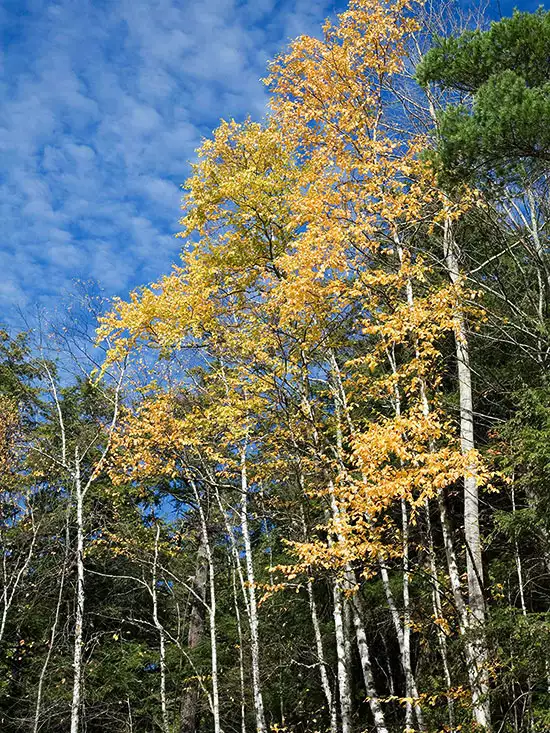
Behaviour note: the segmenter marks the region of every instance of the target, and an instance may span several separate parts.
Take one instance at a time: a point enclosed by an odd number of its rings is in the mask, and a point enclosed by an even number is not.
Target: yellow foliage
[[[426,143],[421,137],[396,134],[397,123],[389,89],[403,71],[407,43],[417,28],[413,3],[405,1],[352,0],[349,9],[324,26],[323,39],[301,36],[270,68],[271,114],[265,123],[225,121],[201,147],[186,188],[181,225],[185,246],[181,264],[159,282],[132,294],[128,302],[117,300],[101,324],[97,338],[109,339],[108,362],[147,352],[150,360],[190,353],[183,385],[155,384],[134,413],[128,413],[116,441],[114,473],[120,483],[136,477],[185,475],[187,461],[199,454],[226,476],[238,472],[237,448],[250,439],[261,458],[251,469],[251,482],[268,478],[286,487],[299,463],[303,499],[324,505],[333,501],[337,510],[305,541],[290,542],[298,563],[286,569],[287,578],[315,567],[333,571],[360,560],[367,574],[374,558],[399,553],[399,534],[388,511],[398,502],[406,502],[414,522],[417,508],[473,470],[481,483],[489,479],[477,453],[462,455],[455,423],[445,414],[438,395],[443,372],[441,345],[456,328],[457,314],[470,315],[477,311],[464,304],[475,299],[460,279],[451,285],[418,254],[418,240],[431,238],[447,219],[457,220],[478,201],[471,190],[455,203],[437,189],[433,171],[419,154]],[[342,372],[336,385],[333,360],[337,357]],[[199,383],[193,383],[193,368],[202,365]]]

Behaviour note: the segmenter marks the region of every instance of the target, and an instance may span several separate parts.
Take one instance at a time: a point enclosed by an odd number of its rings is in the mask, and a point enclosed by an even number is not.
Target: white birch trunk
[[[362,604],[358,591],[351,598],[351,604],[353,621],[364,680],[368,701],[374,719],[375,727],[377,733],[388,733],[383,712],[375,688],[369,650],[365,631],[363,623],[363,617]],[[351,572],[348,569],[348,579]]]
[[[467,467],[464,479],[464,524],[466,551],[466,563],[468,586],[468,606],[469,626],[472,637],[471,642],[475,672],[472,691],[475,722],[481,727],[487,730],[491,729],[488,668],[488,653],[485,632],[485,602],[482,585],[483,575],[479,515],[479,496],[478,481],[475,464]],[[469,346],[463,315],[458,307],[454,320],[460,411],[460,435],[462,452],[466,455],[475,448],[473,412],[473,398]],[[444,225],[444,253],[447,270],[452,283],[456,284],[460,279],[457,245],[452,233],[452,224],[448,216]]]
[[[313,578],[308,579],[307,587],[310,610],[319,666],[322,687],[327,703],[330,719],[330,729],[331,733],[337,733],[337,711],[327,671],[329,667],[325,657],[323,644],[313,586]],[[304,540],[307,541],[307,528],[303,506],[301,508],[301,515]],[[301,490],[304,491],[303,479],[301,473],[299,473],[299,482]]]
[[[382,582],[396,635],[400,652],[401,663],[405,677],[406,691],[406,697],[411,698],[416,702],[406,704],[406,725],[412,729],[412,712],[414,711],[420,730],[425,730],[425,725],[421,708],[417,701],[419,697],[416,681],[412,668],[410,645],[410,610],[409,585],[409,573],[408,558],[404,565],[403,590],[403,623],[400,616],[391,587],[387,567],[381,558],[379,563]]]
[[[465,650],[472,697],[475,723],[487,731],[491,731],[488,673],[487,667],[488,651],[484,632],[485,616],[485,605],[482,590],[482,569],[478,506],[479,502],[477,480],[474,471],[468,471],[464,479],[464,515],[467,556],[467,568],[470,608],[466,610],[460,585],[460,581],[443,497],[439,495],[438,499],[451,586],[461,625],[461,634],[467,633],[469,625],[473,623],[475,632],[479,634],[477,644],[466,641]],[[461,439],[462,450],[466,452],[475,446],[473,424],[473,408],[472,385],[468,343],[462,313],[457,312],[455,322],[455,343],[458,367]],[[458,248],[452,232],[452,223],[447,215],[444,225],[443,250],[447,270],[452,283],[456,283],[459,278]],[[430,115],[436,128],[438,124],[433,97],[428,88],[426,91]]]
[[[239,671],[240,689],[241,721],[241,733],[246,733],[246,710],[245,687],[244,661],[243,644],[243,638],[241,621],[239,605],[238,601],[235,574],[235,567],[231,572],[235,616],[237,624],[238,639],[239,645]]]
[[[314,633],[322,687],[326,699],[330,717],[330,729],[331,733],[337,733],[337,712],[334,703],[330,683],[327,672],[328,665],[325,658],[322,638],[313,588],[313,581],[310,579],[307,584],[309,603],[312,622]]]
[[[518,579],[518,583],[522,613],[525,618],[527,615],[527,611],[524,592],[523,569],[517,539],[514,538],[514,549],[516,569]],[[511,499],[512,501],[512,512],[514,516],[516,512],[514,477],[512,477]]]
[[[514,538],[514,550],[516,569],[518,580],[518,585],[520,598],[520,602],[523,616],[527,618],[527,610],[525,598],[523,572],[523,568],[517,539]],[[530,723],[529,724],[529,731],[533,730],[533,717],[532,694],[532,688],[533,688],[531,676],[529,674],[527,679],[528,683],[529,691],[527,696],[527,700],[529,708]],[[512,512],[515,516],[516,510],[514,476],[512,476],[511,498],[512,504]]]
[[[342,727],[342,733],[351,733],[351,696],[348,667],[349,655],[346,638],[344,614],[344,601],[340,581],[336,578],[333,585],[334,607],[334,615],[337,649],[339,692]],[[357,603],[352,603],[351,608],[356,639],[362,666],[366,690],[377,733],[387,733],[383,714],[375,687],[370,665],[370,658],[367,639],[361,616],[356,608],[360,601],[357,597]],[[351,429],[353,429],[336,360],[331,350],[330,357],[333,374],[336,382],[335,403],[339,418],[343,410],[347,418]],[[332,520],[337,521],[339,510],[335,495],[333,481],[329,478],[328,483]],[[337,457],[342,468],[342,432],[340,422],[338,420],[337,433]],[[349,579],[354,575],[349,566],[346,570],[345,586],[350,590],[356,584]],[[304,389],[303,402],[309,418],[313,416],[307,393]],[[320,444],[317,433],[314,426],[314,440],[316,447]]]
[[[474,605],[477,609],[477,618],[482,620],[476,631],[481,630],[482,634],[477,643],[468,638],[465,642],[465,652],[467,669],[472,695],[475,722],[486,730],[490,730],[490,709],[488,695],[487,647],[484,635],[485,607],[481,585],[482,579],[481,549],[478,506],[479,502],[476,471],[472,465],[464,477],[464,514],[467,554],[467,572],[470,590],[469,599],[471,604],[474,596]],[[458,367],[460,410],[460,431],[462,452],[466,453],[475,447],[473,425],[473,403],[471,373],[468,345],[462,313],[458,311],[455,318],[455,339]],[[466,608],[462,592],[461,584],[444,497],[441,491],[438,496],[438,502],[450,582],[459,620],[459,629],[462,636],[470,633],[474,619],[470,608]],[[444,228],[444,253],[447,270],[452,283],[456,284],[460,277],[456,244],[453,237],[450,219],[446,217]],[[421,382],[420,387],[423,415],[428,416],[430,411],[425,385]],[[412,284],[407,281],[407,299],[410,306],[415,305]],[[400,260],[403,261],[403,249],[396,235],[396,243]],[[436,121],[431,95],[428,95],[432,117]],[[439,594],[434,563],[433,581]],[[446,677],[450,686],[450,676],[447,665]],[[450,717],[452,713],[451,700],[448,696]],[[443,650],[446,658],[446,642]],[[473,524],[469,526],[469,518]]]
[[[63,594],[68,563],[70,538],[69,531],[70,505],[69,505],[66,512],[65,529],[65,546],[64,555],[57,600],[53,623],[50,632],[48,648],[38,681],[34,718],[33,729],[33,733],[38,733],[40,722],[41,709],[43,689],[44,682],[53,649],[62,606]]]
[[[386,566],[380,557],[379,562],[383,584],[398,642],[403,670],[405,675],[406,689],[406,697],[415,699],[414,703],[407,701],[406,706],[406,725],[411,730],[413,724],[412,713],[414,709],[420,730],[425,730],[421,707],[417,701],[419,696],[415,678],[413,673],[410,646],[410,609],[409,586],[410,577],[409,562],[408,527],[408,515],[406,503],[401,501],[403,540],[403,598],[404,616],[402,624],[393,596]],[[340,371],[336,358],[331,351],[330,358],[335,387],[334,394],[338,418],[342,412],[346,417],[349,429],[353,434],[354,426],[349,411]],[[342,440],[342,430],[338,419],[337,430],[337,441],[339,452],[341,452]],[[400,399],[398,390],[396,390],[396,399],[395,408],[396,414],[400,415]],[[395,362],[390,360],[394,372],[396,368]],[[410,295],[412,299],[412,290],[409,286]]]
[[[128,728],[128,733],[133,733],[133,720],[131,706],[130,699],[128,696],[126,702],[127,702],[128,716],[128,723],[127,730]]]
[[[352,569],[348,566],[345,571],[345,588],[351,596],[350,600],[352,617],[356,640],[361,663],[366,691],[374,721],[377,733],[388,733],[385,724],[384,716],[375,686],[371,667],[370,656],[366,634],[363,624],[361,601],[355,587],[355,581]],[[348,666],[349,662],[349,653],[346,641],[345,624],[343,616],[343,598],[340,592],[340,611],[342,627],[341,633],[343,661],[346,679],[349,680]],[[329,488],[332,516],[334,521],[338,519],[339,510],[336,500],[333,482],[329,480]],[[339,641],[337,632],[337,650],[339,655]],[[349,697],[350,692],[348,680],[347,689]],[[340,655],[337,660],[340,666]],[[351,698],[349,704],[351,710]]]
[[[424,731],[425,727],[422,714],[418,700],[418,692],[415,678],[412,671],[410,636],[411,627],[409,586],[410,580],[409,555],[409,525],[407,503],[402,499],[401,504],[403,547],[403,636],[402,659],[406,682],[406,698],[413,698],[415,702],[406,701],[406,725],[408,729],[413,729],[413,708],[417,717],[419,728]]]
[[[473,711],[476,724],[482,725],[479,720],[484,719],[484,712],[486,704],[486,699],[482,684],[486,670],[485,657],[480,657],[479,645],[470,636],[470,630],[471,614],[469,614],[464,601],[461,584],[444,497],[439,494],[438,501],[446,556],[451,587],[459,621],[459,630],[464,640],[464,648],[467,670],[472,696]],[[490,730],[489,723],[484,728]]]
[[[75,631],[73,658],[73,690],[71,706],[71,720],[70,733],[79,733],[82,686],[83,642],[83,626],[85,602],[84,551],[83,504],[83,490],[80,471],[81,467],[78,448],[75,448],[75,487],[77,540],[76,557],[77,577],[76,598]]]
[[[6,627],[8,615],[10,609],[12,605],[17,591],[21,582],[25,576],[34,553],[34,549],[38,532],[38,528],[35,524],[31,508],[29,509],[31,520],[33,536],[26,555],[19,569],[15,568],[11,578],[8,569],[8,554],[5,550],[2,554],[2,612],[0,620],[0,644],[3,639]]]
[[[248,599],[251,641],[251,653],[253,693],[257,733],[265,733],[266,727],[263,699],[261,685],[259,651],[259,636],[256,594],[253,561],[248,522],[248,485],[246,467],[246,445],[241,452],[241,493],[240,517],[245,553],[245,559],[248,589]]]
[[[450,693],[452,685],[452,681],[448,659],[447,642],[445,633],[438,621],[443,618],[443,613],[441,599],[441,592],[438,578],[431,523],[429,502],[426,498],[424,507],[425,506],[427,530],[429,569],[432,585],[432,604],[438,644],[441,656],[445,679],[448,692],[447,697],[447,702],[450,733],[454,733],[455,729],[454,714],[454,701]]]
[[[344,635],[345,649],[345,656],[348,669],[348,676],[351,681],[352,679],[352,660],[353,640],[355,635],[353,631],[352,613],[349,598],[345,595],[342,600],[343,608]]]
[[[413,730],[413,708],[415,713],[420,730],[425,730],[425,726],[421,707],[418,701],[419,697],[415,677],[413,673],[410,642],[410,596],[409,592],[410,578],[409,553],[409,524],[407,502],[402,498],[401,503],[402,537],[402,564],[403,578],[402,582],[403,602],[403,621],[400,619],[393,596],[385,563],[380,561],[381,574],[386,595],[399,645],[402,665],[405,677],[406,693],[406,729]],[[394,392],[394,407],[396,416],[401,417],[401,395],[397,380]],[[387,353],[393,374],[397,376],[397,366],[393,345],[392,350]],[[412,286],[411,282],[407,279],[407,300],[410,307],[414,305]],[[398,242],[399,261],[403,263],[403,252],[402,248]]]
[[[208,533],[208,529],[206,519],[198,491],[195,482],[191,478],[190,483],[193,491],[199,514],[202,540],[205,550],[208,569],[209,581],[209,601],[208,608],[209,626],[211,646],[211,665],[212,693],[211,698],[214,723],[214,733],[222,733],[220,718],[218,672],[217,649],[216,616],[216,602],[215,571],[213,558]]]
[[[342,592],[340,581],[336,578],[333,584],[333,616],[334,620],[337,658],[337,673],[342,733],[351,733],[351,693],[346,654],[346,648],[343,613]]]
[[[156,529],[153,564],[152,569],[152,584],[151,591],[153,607],[153,621],[159,637],[159,658],[160,680],[160,689],[161,711],[163,733],[169,733],[169,724],[166,694],[166,651],[165,634],[164,629],[159,619],[158,610],[157,575],[158,557],[160,533],[160,526],[158,523]]]
[[[547,282],[547,278],[543,278],[542,271],[545,256],[544,247],[540,238],[536,204],[532,189],[528,187],[526,192],[529,207],[530,221],[530,227],[536,254],[536,266],[538,291],[537,314],[540,328],[544,329],[545,319],[546,288]],[[546,355],[544,352],[542,339],[538,336],[537,340],[539,361],[543,362]]]

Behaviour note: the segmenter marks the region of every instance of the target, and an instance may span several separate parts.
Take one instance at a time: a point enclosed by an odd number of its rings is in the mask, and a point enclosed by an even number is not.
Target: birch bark
[[[331,733],[337,733],[337,712],[327,671],[328,667],[325,656],[322,637],[313,587],[313,579],[308,579],[307,588],[310,611],[314,633],[322,687],[325,696],[330,717],[330,729]],[[302,524],[304,539],[307,540],[307,527],[303,507],[301,507],[302,519]],[[300,473],[300,486],[303,492],[303,480]]]
[[[406,697],[416,700],[414,702],[406,701],[406,725],[411,730],[413,723],[412,714],[414,710],[420,730],[425,730],[425,726],[421,708],[418,702],[418,691],[412,667],[410,644],[410,602],[409,593],[410,571],[409,566],[408,513],[406,503],[402,500],[401,505],[403,540],[403,604],[404,614],[402,622],[397,608],[389,580],[387,568],[382,558],[378,558],[382,580],[393,624],[395,629],[400,651],[401,662],[405,676],[406,692]],[[349,411],[340,371],[335,355],[332,351],[330,356],[334,385],[334,396],[338,418],[343,413],[346,417],[350,431],[354,433],[354,426]],[[337,434],[337,441],[340,451],[342,442],[340,420],[338,419]],[[400,414],[400,400],[397,392],[395,406],[396,414]],[[363,634],[364,641],[361,642],[366,644],[366,635]],[[395,371],[395,362],[391,363]]]
[[[164,629],[160,621],[158,611],[158,580],[157,575],[160,532],[160,526],[157,522],[155,538],[154,553],[152,569],[151,592],[153,608],[153,622],[158,633],[159,641],[159,655],[160,689],[161,715],[163,733],[169,733],[169,723],[166,694],[166,643]]]
[[[222,733],[220,718],[219,693],[217,649],[216,604],[215,571],[213,557],[210,544],[206,519],[198,489],[194,480],[190,478],[190,484],[192,488],[199,515],[202,539],[204,547],[208,570],[209,588],[209,598],[208,609],[209,625],[211,648],[212,708],[214,723],[214,733]]]
[[[478,480],[475,465],[469,465],[464,476],[464,526],[466,550],[466,563],[468,590],[468,624],[471,636],[469,644],[472,653],[470,678],[473,683],[472,692],[473,697],[474,717],[478,725],[487,730],[491,730],[491,722],[489,697],[488,652],[485,631],[486,610],[483,589],[483,574],[479,512],[479,497]],[[466,455],[475,448],[472,379],[469,344],[463,314],[458,305],[454,320],[460,411],[460,433],[462,453]],[[459,249],[452,230],[452,223],[448,215],[445,220],[443,242],[445,262],[451,282],[456,285],[460,279],[459,264]]]
[[[258,616],[253,561],[248,522],[248,484],[246,462],[246,445],[241,452],[241,501],[240,512],[241,526],[244,544],[246,569],[248,588],[248,600],[251,640],[251,651],[253,692],[257,733],[265,733],[266,727],[260,673]]]
[[[351,692],[346,655],[346,647],[343,614],[343,598],[341,585],[339,579],[334,579],[333,586],[333,615],[334,619],[337,659],[337,669],[340,711],[342,733],[351,733],[352,729],[351,724]]]
[[[71,733],[79,733],[82,679],[83,633],[83,626],[85,599],[84,568],[83,491],[80,471],[81,465],[78,446],[75,450],[75,489],[76,511],[76,527],[77,537],[76,560],[77,578],[76,595],[75,630],[73,657],[73,689],[71,707],[71,720],[70,729]]]
[[[48,648],[40,674],[37,689],[33,728],[33,733],[38,733],[40,722],[41,709],[43,689],[45,678],[53,649],[60,617],[62,603],[69,556],[69,545],[70,541],[69,532],[70,505],[68,505],[66,513],[65,524],[65,545],[63,562],[59,585],[56,607],[54,618],[50,633]]]

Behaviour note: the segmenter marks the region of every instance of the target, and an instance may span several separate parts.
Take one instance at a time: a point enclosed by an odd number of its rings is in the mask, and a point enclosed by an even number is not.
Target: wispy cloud
[[[0,14],[2,49],[0,60],[0,154],[3,160],[0,179],[0,319],[9,317],[14,308],[43,304],[51,307],[76,277],[97,279],[109,293],[124,294],[129,288],[157,277],[176,259],[180,243],[175,239],[182,183],[201,137],[208,134],[221,118],[264,115],[266,96],[261,81],[267,61],[298,33],[318,33],[323,18],[335,9],[331,0],[103,0],[4,0]]]

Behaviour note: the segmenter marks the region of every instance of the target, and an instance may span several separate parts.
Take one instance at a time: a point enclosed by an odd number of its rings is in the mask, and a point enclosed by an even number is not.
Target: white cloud
[[[202,136],[207,135],[222,117],[263,116],[267,94],[259,80],[265,73],[265,60],[281,50],[291,35],[319,31],[324,16],[333,9],[329,0],[246,0],[111,0],[99,3],[94,0],[60,0],[56,4],[37,0],[19,0],[0,11],[0,24],[8,41],[0,58],[0,149],[4,163],[0,178],[0,214],[2,225],[0,240],[0,306],[3,312],[42,303],[52,308],[60,294],[70,289],[72,279],[96,278],[109,293],[125,295],[127,289],[160,276],[177,258],[182,242],[172,236],[178,229],[180,186],[188,175],[188,165]]]

